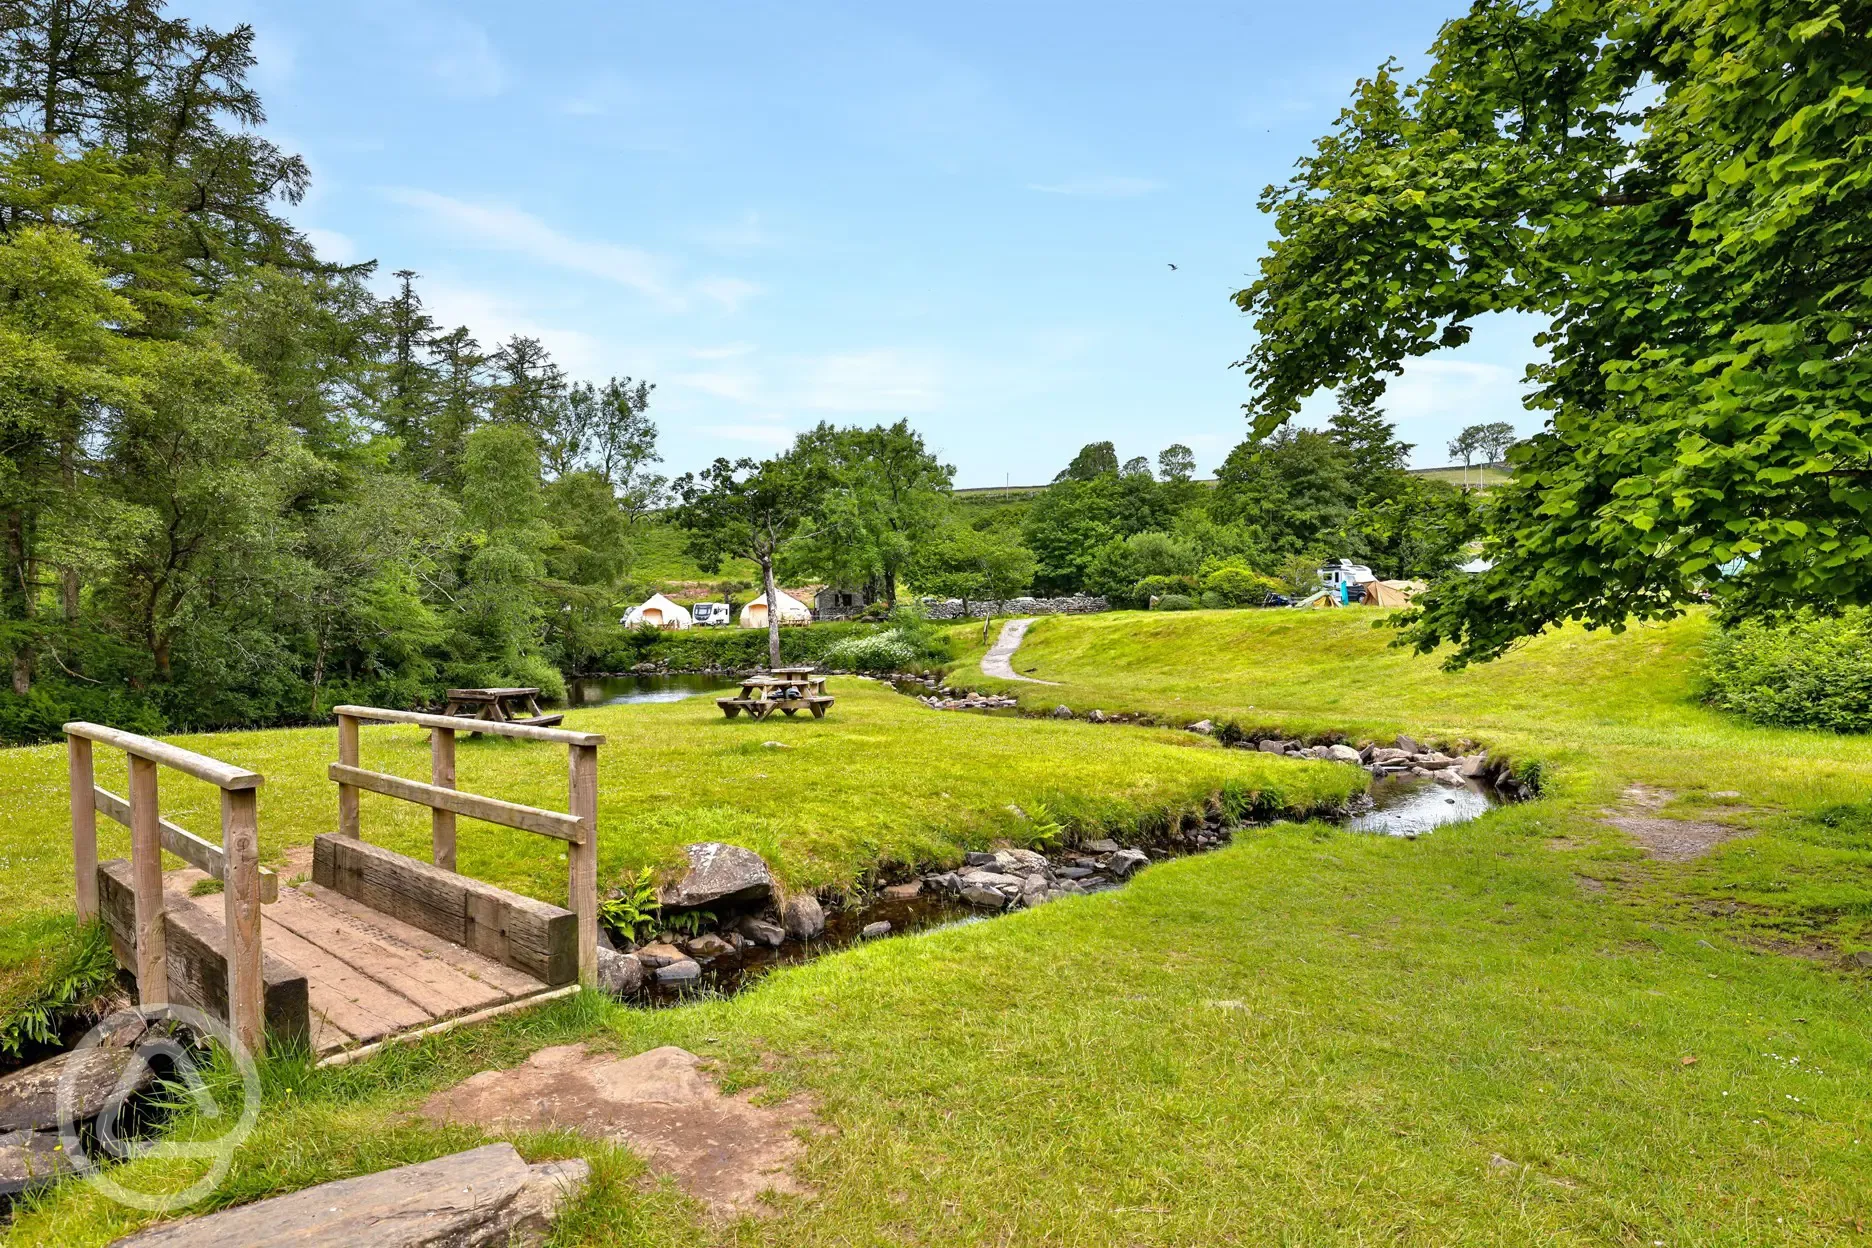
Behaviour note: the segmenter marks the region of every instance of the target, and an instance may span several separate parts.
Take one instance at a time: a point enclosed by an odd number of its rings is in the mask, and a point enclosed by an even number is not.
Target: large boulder
[[[431,1161],[324,1184],[199,1217],[163,1223],[117,1243],[144,1248],[336,1248],[367,1244],[377,1248],[453,1248],[542,1243],[558,1210],[589,1182],[589,1163],[578,1159],[529,1165],[504,1141]]]
[[[785,930],[781,925],[753,916],[745,916],[738,922],[737,929],[744,938],[756,944],[768,947],[778,947],[785,938]]]
[[[1355,764],[1360,764],[1362,760],[1360,751],[1346,744],[1333,744],[1327,748],[1327,757],[1333,761]]]
[[[763,902],[773,894],[773,879],[768,866],[759,855],[745,848],[718,842],[707,842],[683,847],[689,863],[688,872],[676,883],[664,886],[659,893],[659,904],[668,909],[693,909],[711,906]]]
[[[1116,879],[1125,879],[1149,863],[1148,855],[1138,849],[1125,849],[1112,856],[1105,865],[1106,872]]]
[[[797,940],[807,941],[818,938],[825,930],[826,922],[823,908],[815,896],[809,893],[802,893],[786,897],[781,906],[782,926],[787,936]]]

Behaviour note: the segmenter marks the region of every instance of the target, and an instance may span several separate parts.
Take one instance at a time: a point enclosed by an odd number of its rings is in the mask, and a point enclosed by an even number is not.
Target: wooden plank
[[[452,689],[447,691],[447,698],[459,700],[490,700],[495,698],[519,696],[536,695],[540,692],[540,687],[491,687],[487,688],[474,688]]]
[[[355,768],[360,764],[358,721],[338,707],[337,724],[339,764]],[[340,782],[338,828],[339,834],[355,839],[361,835],[358,792],[355,787]]]
[[[582,984],[595,985],[597,972],[598,893],[597,889],[598,753],[596,748],[574,746],[569,749],[568,772],[568,809],[580,822],[582,834],[569,848],[569,907],[576,916],[578,978]]]
[[[261,940],[261,881],[258,865],[256,797],[253,790],[223,790],[222,795],[222,838],[225,851],[225,870],[223,894],[223,924],[230,937],[228,953],[229,1024],[237,1041],[257,1056],[264,1050],[264,989]]]
[[[128,758],[130,783],[129,822],[132,841],[132,871],[135,915],[134,958],[140,1005],[146,1008],[165,1004],[168,978],[165,956],[164,905],[157,763],[133,754]]]
[[[168,1000],[197,1008],[226,1020],[228,999],[225,924],[209,909],[202,908],[177,891],[167,895],[164,920],[168,978]],[[306,977],[297,968],[263,949],[264,1014],[268,1035],[291,1043],[307,1041],[314,1033],[309,1014]],[[97,876],[100,911],[121,966],[134,970],[135,903],[131,864],[121,858],[100,863]]]
[[[582,991],[581,985],[573,984],[552,989],[541,988],[535,993],[519,997],[470,1014],[456,1016],[419,1030],[389,1037],[382,1041],[325,1057],[316,1064],[320,1068],[333,1067],[369,1059],[393,1044],[411,1043],[464,1026],[476,1024],[510,1013],[532,1008]]]
[[[431,730],[432,783],[439,788],[452,789],[456,788],[456,734],[454,729],[436,728]],[[455,871],[457,858],[456,817],[455,812],[431,807],[432,840],[432,860],[438,868]]]
[[[498,825],[516,828],[563,840],[575,841],[582,836],[580,821],[572,815],[540,809],[340,764],[331,764],[328,773],[331,779],[345,785],[448,811]]]
[[[97,913],[96,875],[97,855],[97,837],[94,768],[92,741],[86,738],[74,735],[67,738],[71,825],[74,857],[76,906],[79,923],[89,922]]]
[[[199,837],[167,819],[159,819],[163,849],[213,878],[224,881],[223,849]],[[128,828],[130,820],[128,800],[95,785],[93,791],[95,810]],[[266,867],[259,867],[260,897],[263,904],[271,904],[279,893],[276,873]]]
[[[296,889],[288,889],[276,906],[267,912],[267,920],[335,956],[416,1004],[436,1019],[485,1007],[509,999],[512,994],[487,981],[474,979],[439,959],[373,930]]]
[[[167,766],[226,789],[249,789],[259,787],[263,782],[262,775],[154,739],[83,721],[76,721],[63,725],[66,734],[117,747],[136,757]]]
[[[542,728],[478,719],[346,705],[336,708],[337,713],[359,719],[381,722],[413,724],[431,728],[441,727],[567,745],[604,745],[606,738],[601,734],[578,732],[561,729]]]
[[[509,721],[516,724],[544,727],[550,727],[563,721],[564,715],[560,713],[553,714],[535,715],[531,718]]]
[[[316,883],[523,972],[553,987],[575,981],[577,974],[577,921],[574,913],[368,844],[330,835],[315,837],[313,876]]]
[[[284,958],[305,975],[310,1009],[323,1015],[357,1041],[369,1042],[404,1029],[426,1025],[431,1019],[422,1007],[354,967],[341,958],[304,939],[272,920],[269,914],[264,936],[267,947],[278,957]],[[191,898],[195,910],[212,914],[213,897]]]
[[[326,910],[336,913],[349,920],[355,929],[418,951],[425,957],[432,958],[473,981],[486,984],[508,996],[519,996],[544,990],[544,983],[525,973],[491,959],[308,880],[293,890],[309,898]]]

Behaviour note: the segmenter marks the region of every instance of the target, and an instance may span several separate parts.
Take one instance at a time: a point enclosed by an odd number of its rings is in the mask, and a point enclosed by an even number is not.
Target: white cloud
[[[747,373],[711,372],[675,373],[668,378],[671,385],[689,388],[714,397],[747,404],[755,403],[760,387],[758,379]]]
[[[357,263],[362,257],[360,249],[354,240],[344,233],[311,226],[302,231],[314,247],[320,259],[325,262],[347,265]]]
[[[689,237],[706,246],[725,251],[744,251],[771,245],[775,240],[763,225],[758,214],[749,211],[741,221],[724,225],[695,227],[689,231]]]
[[[818,410],[837,412],[885,412],[898,413],[935,411],[941,404],[940,372],[929,362],[891,348],[864,351],[831,354],[806,361],[803,377],[802,405]]]
[[[741,305],[749,299],[763,292],[763,288],[759,284],[741,279],[729,277],[715,277],[704,279],[697,284],[696,289],[704,296],[715,301],[728,312],[738,311]]]
[[[594,335],[583,330],[556,325],[495,292],[434,280],[424,280],[418,288],[427,310],[445,330],[465,324],[486,352],[517,335],[541,339],[561,367],[573,378],[592,378],[629,369],[615,367],[616,351]]]
[[[387,193],[393,201],[426,214],[433,221],[486,248],[523,254],[546,264],[620,284],[666,302],[678,302],[670,293],[661,260],[646,251],[618,244],[571,238],[533,215],[511,207],[472,203],[424,190],[397,187]]]
[[[753,344],[741,342],[718,346],[691,348],[687,353],[691,358],[702,360],[718,360],[735,358],[753,353],[756,349]]]
[[[429,54],[427,69],[450,95],[469,98],[483,98],[499,95],[505,88],[508,78],[486,29],[453,17],[446,17],[438,20],[419,36]]]
[[[1107,198],[1125,198],[1146,195],[1165,189],[1165,184],[1158,180],[1120,176],[1092,176],[1072,179],[1052,184],[1029,183],[1027,189],[1044,193],[1078,197]]]
[[[713,435],[724,440],[751,443],[765,447],[780,448],[788,446],[794,441],[795,435],[790,429],[778,424],[726,424],[697,426],[697,431]]]

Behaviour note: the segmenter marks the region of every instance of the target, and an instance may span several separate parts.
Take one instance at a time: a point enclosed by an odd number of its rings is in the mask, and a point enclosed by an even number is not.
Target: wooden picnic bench
[[[564,717],[562,713],[543,714],[536,699],[541,691],[536,687],[510,687],[506,688],[469,688],[448,690],[447,702],[443,715],[451,717],[468,712],[465,716],[500,723],[512,723],[540,727],[550,727],[560,724]]]
[[[825,694],[826,676],[813,674],[811,668],[787,668],[743,678],[739,697],[717,699],[717,704],[731,720],[745,710],[753,720],[763,720],[777,710],[790,718],[803,708],[809,710],[815,719],[822,719],[836,699]]]

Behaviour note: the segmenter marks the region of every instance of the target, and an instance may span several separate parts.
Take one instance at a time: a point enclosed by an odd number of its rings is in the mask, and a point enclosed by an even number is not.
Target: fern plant
[[[1030,837],[1031,843],[1037,849],[1050,850],[1059,848],[1063,842],[1065,827],[1043,802],[1032,802],[1028,813],[1031,829]]]
[[[601,919],[635,945],[658,926],[660,914],[654,870],[646,866],[634,875],[626,878],[617,891],[617,895],[606,898],[600,904]]]
[[[20,998],[5,1004],[0,1021],[0,1057],[19,1058],[30,1044],[57,1044],[66,1015],[86,1005],[111,983],[118,968],[101,924],[91,923],[78,930],[75,941],[61,953],[48,969],[48,974]]]

